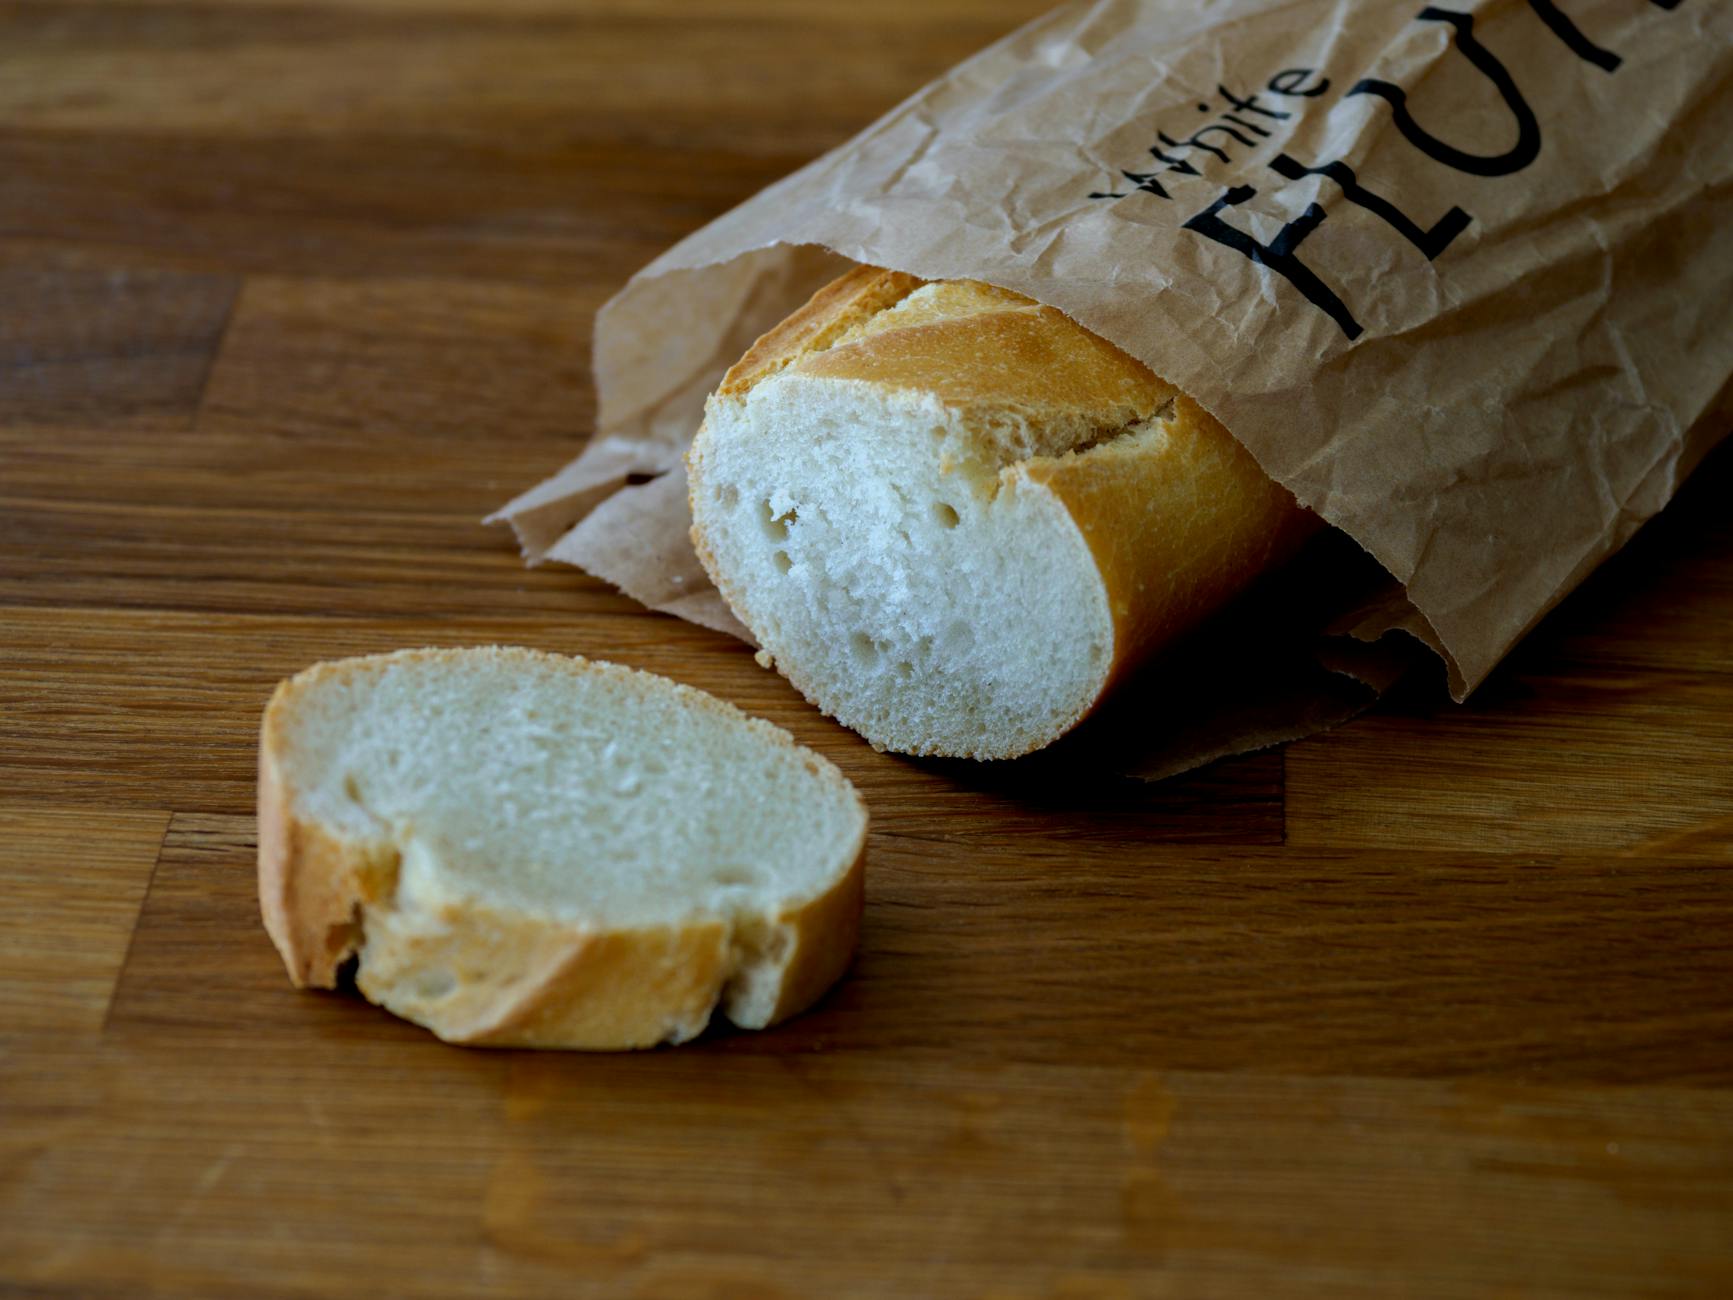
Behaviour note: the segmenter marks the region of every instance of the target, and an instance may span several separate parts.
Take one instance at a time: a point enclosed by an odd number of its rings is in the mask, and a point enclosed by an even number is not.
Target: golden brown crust
[[[489,1046],[593,1048],[647,1047],[700,1032],[725,992],[730,973],[729,927],[718,918],[677,928],[653,928],[575,936],[563,961],[549,964],[539,981],[511,1002],[500,1006],[496,1018],[450,1040]],[[856,946],[863,900],[865,851],[864,840],[847,873],[822,895],[785,910],[777,920],[787,931],[788,958],[767,1027],[805,1010],[833,985],[851,961]]]
[[[878,384],[888,389],[926,392],[965,417],[1010,416],[1034,424],[1053,423],[1108,432],[1151,415],[1177,391],[1135,360],[1051,308],[1011,300],[983,309],[969,301],[959,314],[944,313],[942,296],[909,313],[912,323],[898,328],[902,308],[877,317],[872,331],[798,361],[801,376]]]
[[[979,281],[915,281],[915,288],[922,291],[917,295],[912,292],[893,304],[895,312],[881,311],[852,329],[837,342],[848,343],[885,331],[904,329],[919,325],[957,320],[967,316],[1016,309],[1038,309],[1042,304],[1015,292]]]
[[[923,283],[917,277],[864,265],[855,268],[819,290],[805,305],[753,343],[744,356],[726,373],[717,392],[728,395],[742,395],[762,379],[810,353],[825,348],[846,333],[900,300]]]
[[[294,793],[282,773],[283,721],[298,692],[325,674],[349,675],[391,658],[443,659],[475,651],[423,650],[318,665],[279,686],[265,714],[261,735],[259,795],[259,888],[263,920],[296,986],[334,987],[342,962],[359,952],[358,985],[363,993],[453,1042],[479,1045],[603,1049],[647,1047],[700,1032],[733,975],[730,921],[702,913],[679,925],[601,929],[495,909],[473,901],[437,904],[435,922],[394,908],[399,852],[387,838],[365,842],[347,838],[297,814]],[[791,905],[775,920],[790,931],[771,1024],[814,1002],[849,963],[858,931],[864,873],[865,810],[856,791],[829,762],[802,750],[805,767],[822,780],[845,791],[862,813],[858,841],[846,848],[851,865],[820,896]],[[768,742],[799,748],[786,732],[690,687],[655,678],[694,706],[747,724]],[[629,681],[648,676],[614,665],[508,648],[487,648],[484,652]]]
[[[641,1048],[692,1036],[707,1023],[725,978],[726,925],[718,920],[684,927],[609,932],[581,938],[562,962],[550,965],[538,984],[501,1006],[494,1021],[457,1040],[475,1045],[593,1049]]]
[[[1104,443],[1080,454],[1030,459],[1016,471],[1059,497],[1087,543],[1108,593],[1114,625],[1114,655],[1107,686],[1208,617],[1262,573],[1284,560],[1319,524],[1284,488],[1270,480],[1223,426],[1188,397],[1177,396],[1169,418],[1143,432]]]
[[[695,918],[689,924],[601,930],[506,913],[468,899],[431,926],[385,914],[371,917],[357,982],[360,992],[396,1013],[426,1026],[446,1041],[477,1046],[545,1047],[600,1050],[647,1047],[691,1037],[706,1025],[726,977],[728,923],[716,917]]]
[[[809,1007],[838,980],[853,958],[857,945],[864,901],[866,846],[864,835],[852,865],[836,886],[813,900],[784,912],[780,922],[794,931],[794,947],[782,976],[781,992],[768,1023],[776,1023]]]
[[[292,683],[286,681],[278,686],[266,711],[261,732],[257,797],[260,905],[265,927],[283,958],[292,982],[298,987],[335,988],[339,968],[353,954],[360,940],[359,908],[387,893],[396,876],[396,853],[389,846],[357,843],[328,833],[323,827],[295,816],[291,794],[279,770],[273,736]]]

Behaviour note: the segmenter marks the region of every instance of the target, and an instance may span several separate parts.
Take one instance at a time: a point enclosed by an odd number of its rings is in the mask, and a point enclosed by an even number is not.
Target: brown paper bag
[[[691,554],[681,457],[713,384],[751,341],[854,259],[936,278],[985,279],[1059,308],[1137,357],[1208,407],[1278,480],[1372,555],[1395,581],[1384,595],[1359,588],[1334,628],[1369,641],[1401,628],[1435,650],[1462,699],[1537,620],[1660,508],[1728,425],[1715,408],[1733,362],[1733,6],[1716,0],[1488,0],[1429,6],[1374,0],[1104,0],[1058,8],[956,68],[849,141],[686,239],[643,270],[599,313],[595,347],[600,427],[582,457],[502,510],[530,559],[577,563],[650,606],[744,636]],[[1298,679],[1292,698],[1229,710],[1174,751],[1158,745],[1125,764],[1148,775],[1330,724],[1363,705],[1400,664],[1360,659],[1346,703]]]

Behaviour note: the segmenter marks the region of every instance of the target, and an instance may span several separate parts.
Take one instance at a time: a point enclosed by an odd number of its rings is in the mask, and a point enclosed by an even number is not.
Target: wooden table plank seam
[[[213,377],[216,373],[249,278],[241,277],[235,283],[222,309],[220,322],[216,328],[214,340],[192,404],[192,415],[188,428],[196,433],[203,416]]]
[[[99,1032],[104,1035],[108,1033],[119,992],[125,981],[138,939],[139,923],[149,905],[166,846],[174,826],[176,814],[170,812],[165,817],[164,825],[138,907],[128,933],[126,947],[103,1011]]]

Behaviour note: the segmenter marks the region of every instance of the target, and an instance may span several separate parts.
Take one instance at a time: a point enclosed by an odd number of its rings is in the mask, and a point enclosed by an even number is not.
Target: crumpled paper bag
[[[530,559],[577,563],[652,607],[744,636],[691,553],[681,454],[720,375],[756,338],[853,259],[933,278],[980,278],[1055,306],[1131,353],[1213,411],[1273,477],[1358,544],[1393,581],[1370,593],[1360,572],[1319,593],[1321,617],[1270,644],[1286,666],[1317,663],[1318,632],[1332,632],[1356,693],[1303,685],[1244,714],[1246,664],[1219,682],[1224,709],[1177,747],[1158,738],[1119,765],[1148,776],[1329,725],[1363,707],[1401,668],[1391,631],[1405,631],[1436,652],[1462,699],[1529,628],[1663,505],[1729,424],[1724,388],[1733,367],[1733,8],[1710,0],[1486,0],[1433,6],[1374,0],[1105,0],[1060,7],[959,66],[847,142],[684,240],[640,272],[598,315],[594,360],[600,403],[597,434],[579,459],[502,509]],[[1382,645],[1376,664],[1344,648],[1355,641]]]

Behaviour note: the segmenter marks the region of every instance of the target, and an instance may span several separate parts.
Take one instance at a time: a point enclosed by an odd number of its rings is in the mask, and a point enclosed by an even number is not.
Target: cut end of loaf
[[[755,347],[712,399],[688,459],[695,544],[718,586],[779,669],[817,705],[885,750],[982,759],[1013,757],[1049,744],[1093,708],[1113,670],[1118,649],[1110,599],[1088,543],[1060,499],[1027,470],[1033,462],[1082,452],[1149,417],[1173,391],[1140,365],[1054,311],[1013,293],[975,282],[922,283],[862,267],[833,285]]]
[[[740,1026],[757,1029],[806,1007],[842,972],[858,927],[865,814],[857,794],[836,769],[774,728],[693,689],[612,665],[512,649],[413,651],[317,666],[281,686],[265,717],[260,766],[260,889],[265,921],[296,983],[330,987],[347,957],[358,957],[357,985],[369,998],[455,1042],[587,1048],[642,1047],[694,1037],[717,1008]]]
[[[989,759],[1014,756],[1039,748],[1069,729],[1100,695],[1114,657],[1114,632],[1108,600],[1087,544],[1062,504],[1043,486],[979,453],[979,441],[956,412],[926,394],[886,394],[860,382],[787,375],[761,382],[744,400],[713,400],[690,459],[695,535],[719,586],[779,668],[817,705],[882,748],[909,753]]]

